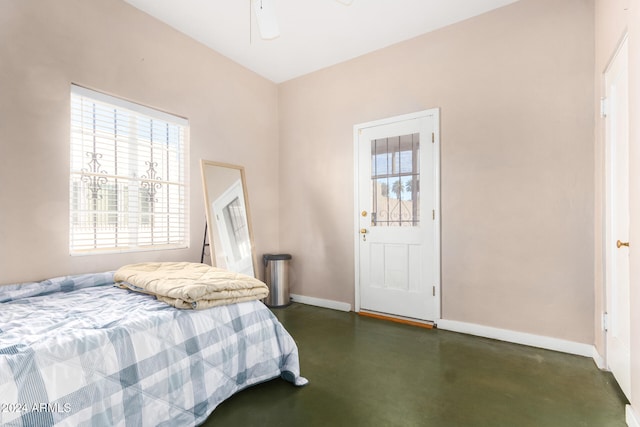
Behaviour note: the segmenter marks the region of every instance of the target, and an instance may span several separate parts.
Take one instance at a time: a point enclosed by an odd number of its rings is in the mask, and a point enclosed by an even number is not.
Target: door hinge
[[[435,220],[435,210],[432,210],[432,219]]]
[[[433,286],[432,289],[432,294],[435,298],[436,294],[436,286]]]
[[[432,143],[435,143],[435,133],[432,132]]]
[[[608,331],[608,313],[606,312],[604,312],[602,316],[602,328],[604,332]]]
[[[606,118],[608,113],[608,100],[606,97],[602,97],[600,101],[600,117],[602,118]]]

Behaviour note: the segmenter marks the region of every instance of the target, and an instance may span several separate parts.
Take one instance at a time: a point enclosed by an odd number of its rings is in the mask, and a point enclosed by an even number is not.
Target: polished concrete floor
[[[610,373],[599,371],[591,359],[439,330],[430,330],[295,303],[287,308],[272,310],[298,342],[302,373],[311,383],[300,389],[278,378],[242,391],[221,404],[203,426],[400,426],[461,427],[465,426],[550,427],[592,426],[596,427],[625,426],[624,409],[626,401]]]

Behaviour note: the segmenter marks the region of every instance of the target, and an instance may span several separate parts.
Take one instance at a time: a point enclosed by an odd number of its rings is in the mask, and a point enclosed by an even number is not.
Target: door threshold
[[[399,316],[392,315],[369,311],[361,309],[358,313],[361,316],[373,318],[395,322],[412,326],[415,326],[427,329],[433,329],[436,327],[433,322]]]

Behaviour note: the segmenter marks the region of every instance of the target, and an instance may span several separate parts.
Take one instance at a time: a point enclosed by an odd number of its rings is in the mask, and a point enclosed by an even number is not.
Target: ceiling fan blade
[[[277,21],[275,9],[273,0],[251,0],[261,37],[261,38],[266,40],[273,39],[279,36],[280,34]]]

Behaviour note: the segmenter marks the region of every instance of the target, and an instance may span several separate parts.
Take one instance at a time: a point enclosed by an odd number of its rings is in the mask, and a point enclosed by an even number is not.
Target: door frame
[[[434,230],[435,281],[435,298],[436,304],[433,320],[435,324],[441,317],[441,238],[440,205],[440,108],[434,108],[416,112],[372,121],[354,125],[353,131],[354,151],[354,206],[353,213],[354,253],[355,297],[354,312],[360,312],[360,258],[359,207],[359,156],[360,152],[359,135],[365,129],[399,122],[427,117],[433,117],[434,123],[434,141],[433,161],[434,179],[434,207],[435,211]],[[387,317],[400,317],[390,315]]]

